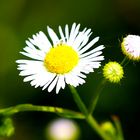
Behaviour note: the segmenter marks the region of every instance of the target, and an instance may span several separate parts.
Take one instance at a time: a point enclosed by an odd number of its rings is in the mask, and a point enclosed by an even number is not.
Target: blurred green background
[[[19,53],[25,46],[25,40],[40,30],[46,32],[46,26],[49,25],[58,33],[58,25],[62,25],[63,28],[67,24],[71,25],[73,22],[80,23],[82,28],[87,27],[92,29],[93,33],[92,37],[100,36],[100,40],[98,44],[104,44],[106,48],[104,51],[105,60],[102,65],[111,60],[115,60],[121,62],[124,56],[123,55],[120,48],[120,42],[125,35],[130,34],[135,34],[140,35],[140,0],[60,0],[0,0],[0,58],[1,62],[0,69],[0,107],[2,108],[24,103],[31,103],[37,105],[47,105],[63,107],[78,110],[73,100],[68,88],[61,90],[57,96],[54,92],[48,94],[47,90],[43,91],[39,88],[31,87],[29,83],[23,83],[23,77],[18,76],[19,72],[16,68],[15,60],[23,58]],[[139,133],[139,116],[138,118],[140,104],[139,100],[140,96],[139,89],[139,78],[140,64],[138,63],[131,62],[128,66],[124,68],[125,72],[124,78],[119,85],[108,84],[102,93],[100,98],[94,115],[99,122],[110,119],[111,114],[118,115],[122,123],[124,134],[126,140],[134,140],[138,139]],[[14,116],[15,134],[10,138],[0,138],[0,140],[46,140],[45,135],[45,128],[50,121],[59,117],[53,114],[37,112],[28,112],[24,113],[20,113]],[[102,77],[102,73],[101,68],[87,76],[86,84],[85,84],[77,88],[83,101],[88,105],[90,99]],[[81,129],[81,135],[80,140],[89,140],[93,139],[100,140],[97,134],[91,130],[91,128],[83,121],[75,120]]]

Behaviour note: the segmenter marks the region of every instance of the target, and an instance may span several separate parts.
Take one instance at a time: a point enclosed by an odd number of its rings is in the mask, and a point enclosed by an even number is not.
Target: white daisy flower
[[[24,48],[24,52],[19,52],[22,54],[32,59],[33,60],[17,60],[18,66],[18,70],[22,71],[18,75],[25,76],[24,81],[24,82],[31,81],[31,86],[35,86],[35,88],[40,87],[38,86],[42,87],[43,90],[47,88],[50,93],[54,88],[56,85],[56,93],[58,93],[61,88],[64,89],[66,84],[72,85],[72,86],[76,87],[81,84],[85,83],[84,77],[85,79],[86,77],[85,73],[86,74],[93,72],[95,68],[99,68],[101,61],[104,60],[104,56],[100,55],[102,54],[102,49],[104,49],[103,45],[98,46],[97,48],[91,49],[91,48],[99,39],[99,37],[97,37],[92,40],[88,43],[90,35],[92,34],[90,29],[85,29],[79,32],[80,24],[76,25],[74,22],[69,32],[69,26],[67,24],[65,27],[65,31],[62,31],[62,29],[60,25],[59,28],[60,37],[58,37],[54,31],[49,27],[47,27],[48,35],[51,40],[49,40],[47,36],[41,31],[28,40],[26,42],[27,46]]]
[[[140,36],[136,35],[130,35],[126,36],[123,40],[123,41],[121,45],[123,53],[127,56],[128,56],[129,59],[136,60],[140,60]]]

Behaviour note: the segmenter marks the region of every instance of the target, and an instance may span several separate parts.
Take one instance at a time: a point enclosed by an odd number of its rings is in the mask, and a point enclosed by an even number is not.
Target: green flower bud
[[[116,83],[120,82],[120,81],[123,77],[124,72],[123,69],[123,68],[119,63],[115,62],[110,62],[106,64],[103,69],[103,74],[104,78],[111,82],[112,83]]]
[[[109,121],[107,121],[101,124],[101,129],[107,133],[108,134],[114,136],[116,135],[116,130],[112,123]]]

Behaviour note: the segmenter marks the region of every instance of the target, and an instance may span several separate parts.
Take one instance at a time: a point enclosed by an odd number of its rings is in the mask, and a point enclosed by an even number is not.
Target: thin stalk
[[[69,87],[73,96],[74,99],[81,112],[86,116],[88,115],[88,112],[85,105],[81,99],[77,91],[74,87],[69,85]]]
[[[120,64],[124,67],[131,61],[125,56],[121,63]]]
[[[103,90],[104,87],[106,83],[106,81],[104,78],[98,86],[92,98],[91,99],[91,103],[90,103],[88,111],[89,111],[89,114],[92,114],[95,109],[96,106],[100,95],[102,90]]]
[[[121,63],[121,65],[124,65],[127,60],[127,57],[125,56]]]
[[[0,115],[6,116],[10,116],[20,112],[31,111],[35,111],[48,112],[55,113],[62,116],[71,118],[84,119],[84,115],[81,114],[81,113],[73,111],[70,110],[57,107],[47,106],[41,106],[29,104],[19,104],[21,105],[17,105],[12,107],[1,109],[0,110]]]

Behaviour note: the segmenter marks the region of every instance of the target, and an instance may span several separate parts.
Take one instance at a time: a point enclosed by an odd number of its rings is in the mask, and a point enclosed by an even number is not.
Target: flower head
[[[121,45],[123,53],[130,59],[135,60],[140,60],[140,36],[134,35],[129,35],[123,39],[123,41]]]
[[[79,138],[80,132],[79,128],[76,123],[71,120],[67,119],[57,119],[55,120],[49,124],[46,130],[47,134],[46,132],[46,135],[49,140],[77,140]]]
[[[26,42],[27,46],[24,48],[24,52],[20,53],[34,60],[19,60],[15,61],[18,63],[18,68],[21,72],[20,73],[21,76],[25,76],[24,81],[24,82],[31,81],[31,85],[37,87],[43,87],[43,89],[49,88],[47,89],[50,93],[54,88],[56,85],[56,93],[58,93],[61,88],[64,89],[66,84],[69,84],[75,87],[81,84],[85,83],[84,77],[85,79],[87,74],[94,71],[94,69],[99,67],[102,60],[104,60],[104,56],[100,55],[102,54],[102,49],[104,49],[103,45],[98,46],[97,48],[91,49],[91,48],[99,39],[99,37],[97,37],[92,40],[88,43],[90,35],[92,34],[90,29],[85,29],[79,32],[80,24],[76,25],[75,22],[69,32],[69,28],[67,24],[65,27],[65,31],[63,33],[61,26],[59,26],[59,30],[60,36],[59,38],[54,31],[49,27],[47,27],[47,29],[50,40],[49,40],[47,36],[42,32],[41,31],[28,40]]]
[[[110,62],[106,64],[103,69],[103,74],[105,78],[106,79],[111,82],[113,83],[117,83],[121,81],[120,80],[123,78],[123,74],[124,74],[122,66],[118,63],[116,62]]]

